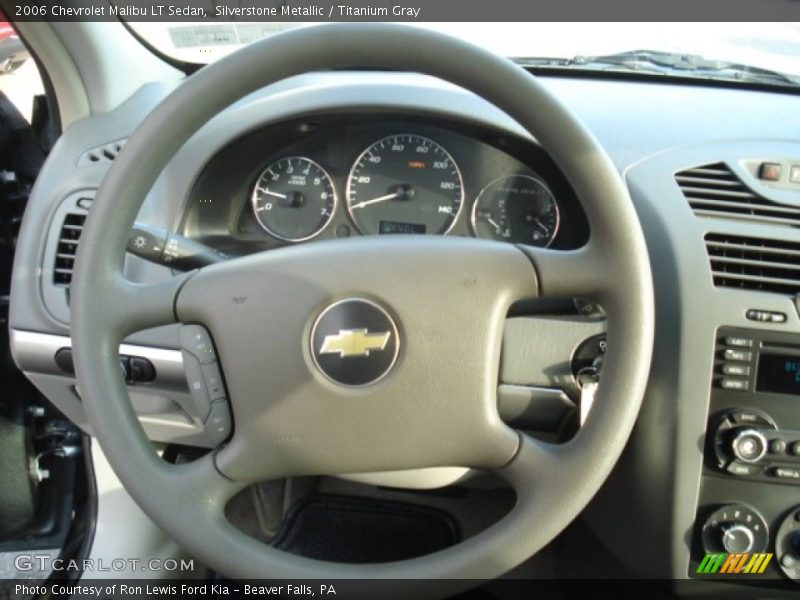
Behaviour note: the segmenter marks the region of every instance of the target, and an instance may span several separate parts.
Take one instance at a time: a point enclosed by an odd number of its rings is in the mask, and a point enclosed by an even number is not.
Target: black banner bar
[[[9,21],[107,21],[121,19],[129,21],[200,22],[309,22],[360,21],[404,22],[506,22],[539,21],[800,21],[800,0],[192,0],[40,0],[4,1]]]
[[[730,593],[730,586],[719,582],[698,580],[594,579],[561,580],[557,579],[503,579],[486,582],[470,580],[397,580],[390,582],[392,591],[387,593],[384,580],[379,596],[375,591],[375,582],[370,580],[253,580],[247,581],[187,579],[144,579],[83,579],[71,582],[24,580],[0,580],[0,596],[6,600],[28,600],[35,598],[74,600],[148,600],[159,599],[182,600],[264,600],[270,597],[303,600],[360,600],[364,599],[399,600],[440,597],[455,600],[489,599],[494,600],[576,600],[606,596],[621,600],[638,600],[642,598],[671,598],[681,595]],[[738,584],[741,593],[748,589],[767,595],[772,591],[794,589],[789,581],[766,581],[740,576],[729,581]]]

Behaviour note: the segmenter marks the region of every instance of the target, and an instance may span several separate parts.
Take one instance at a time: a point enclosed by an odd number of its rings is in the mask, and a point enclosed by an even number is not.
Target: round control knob
[[[778,560],[779,567],[787,577],[800,584],[800,506],[796,506],[788,511],[780,525],[775,536],[775,555]]]
[[[762,464],[758,464],[769,450],[769,442],[765,436],[774,437],[777,427],[773,419],[764,412],[750,408],[743,408],[722,413],[718,418],[713,436],[709,436],[710,447],[707,457],[715,461],[714,467],[730,475],[741,477],[762,475]]]
[[[741,553],[750,552],[753,546],[754,540],[754,535],[750,528],[743,524],[739,523],[735,523],[728,526],[723,526],[722,530],[721,543],[722,547],[729,553]]]
[[[714,553],[725,552],[733,554],[751,552],[765,552],[769,542],[769,531],[765,521],[758,511],[751,507],[741,504],[731,504],[721,506],[708,515],[701,531],[701,538],[705,553]]]
[[[746,463],[755,463],[762,459],[767,451],[768,443],[764,435],[757,429],[748,428],[737,431],[734,435],[731,441],[731,453],[739,460]]]

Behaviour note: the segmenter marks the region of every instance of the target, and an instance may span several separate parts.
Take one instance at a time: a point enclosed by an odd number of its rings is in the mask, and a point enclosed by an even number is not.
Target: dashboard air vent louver
[[[753,192],[723,163],[715,163],[682,171],[676,174],[675,179],[696,215],[706,217],[725,217],[759,221],[772,224],[800,227],[800,207],[796,207],[775,203]]]
[[[80,157],[78,161],[78,166],[84,166],[89,164],[104,163],[108,163],[114,161],[117,156],[120,152],[128,139],[122,139],[110,143],[92,148],[84,152]]]
[[[68,286],[71,282],[73,267],[79,240],[86,217],[86,214],[74,213],[71,212],[66,214],[60,231],[54,264],[53,273],[53,283],[60,286]]]
[[[726,287],[795,295],[800,293],[800,243],[713,233],[706,235],[705,239],[715,286]]]

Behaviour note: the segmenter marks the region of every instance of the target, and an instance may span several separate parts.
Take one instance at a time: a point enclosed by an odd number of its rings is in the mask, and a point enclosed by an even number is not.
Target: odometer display
[[[294,242],[306,240],[320,233],[328,224],[332,218],[336,207],[337,199],[333,182],[325,170],[314,161],[303,157],[285,157],[268,166],[260,175],[255,185],[252,195],[253,210],[260,225],[271,235],[282,240]]]
[[[427,138],[413,134],[399,134],[384,138],[371,145],[359,156],[351,170],[347,186],[347,204],[352,220],[363,234],[398,233],[395,227],[387,227],[385,223],[402,224],[413,224],[413,230],[430,234],[445,234],[452,228],[461,210],[464,195],[462,177],[458,167],[452,157],[442,146]],[[408,227],[402,233],[411,233]]]
[[[379,234],[426,234],[426,226],[412,223],[400,223],[388,221],[381,221],[379,225]]]

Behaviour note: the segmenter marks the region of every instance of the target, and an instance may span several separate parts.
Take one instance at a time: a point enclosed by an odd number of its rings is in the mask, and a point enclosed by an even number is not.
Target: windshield
[[[453,23],[415,23],[411,26],[428,28],[464,39],[499,54],[541,67],[562,68],[598,68],[604,70],[615,70],[721,79],[744,80],[741,67],[750,67],[791,76],[784,80],[761,80],[765,83],[798,84],[793,78],[800,77],[800,23]],[[290,28],[316,26],[309,23],[166,23],[130,22],[134,30],[161,52],[185,62],[206,63],[219,59],[241,46]],[[657,52],[662,60],[653,63],[650,55],[637,55],[631,60],[631,51]],[[692,57],[680,64],[663,60],[664,55]],[[551,64],[536,59],[566,59]],[[708,59],[697,68],[699,58]],[[606,58],[596,63],[591,58]],[[646,68],[649,62],[654,68]]]

